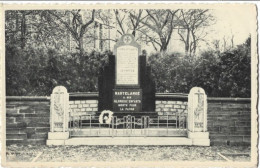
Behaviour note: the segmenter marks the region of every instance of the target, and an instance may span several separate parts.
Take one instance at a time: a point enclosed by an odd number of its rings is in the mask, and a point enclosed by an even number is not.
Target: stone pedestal
[[[209,132],[192,132],[188,131],[188,138],[191,139],[192,139],[192,145],[203,146],[210,146]]]
[[[49,132],[48,135],[48,140],[65,140],[69,138],[69,132]]]
[[[198,87],[193,87],[195,88],[192,88],[188,96],[188,130],[187,135],[188,133],[188,138],[192,139],[192,145],[204,146],[208,146],[210,145],[209,132],[207,132],[207,96],[202,88]]]
[[[51,97],[50,117],[50,128],[51,132],[48,133],[48,136],[47,145],[63,145],[65,144],[65,140],[69,138],[68,126],[69,118],[69,113],[68,115],[69,109],[69,95],[66,88],[62,86],[58,86],[53,89],[53,91]]]

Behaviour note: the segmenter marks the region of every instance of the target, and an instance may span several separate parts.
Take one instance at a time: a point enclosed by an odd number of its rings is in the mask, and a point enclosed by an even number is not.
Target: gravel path
[[[246,155],[241,155],[241,153],[250,153],[250,147],[246,147],[240,146],[236,147],[222,146],[200,147],[190,146],[48,146],[42,145],[38,146],[28,145],[25,146],[21,145],[11,145],[7,147],[7,162],[15,162],[13,161],[21,162],[30,162],[33,160],[37,162],[62,162],[66,161],[73,162],[100,161],[165,161],[221,161],[221,162],[225,161],[218,153],[225,155],[229,160],[238,161],[250,161],[250,156]],[[38,158],[35,160],[36,156]]]

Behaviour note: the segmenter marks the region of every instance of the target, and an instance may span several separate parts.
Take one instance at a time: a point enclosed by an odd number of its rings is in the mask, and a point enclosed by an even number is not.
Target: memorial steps
[[[67,140],[52,142],[56,144],[52,144],[55,145],[100,145],[104,146],[109,145],[129,145],[136,146],[140,145],[145,146],[151,146],[156,145],[165,146],[184,145],[192,146],[192,139],[187,138],[183,137],[86,137],[78,137],[76,138],[71,138]],[[48,141],[47,139],[47,143],[48,145]],[[50,146],[50,142],[49,140],[49,144]]]
[[[102,128],[85,128],[83,129],[75,130],[71,130],[70,133],[70,137],[117,137],[159,137],[157,136],[164,137],[187,137],[187,133],[186,129],[165,128],[157,128],[137,129],[122,129]]]

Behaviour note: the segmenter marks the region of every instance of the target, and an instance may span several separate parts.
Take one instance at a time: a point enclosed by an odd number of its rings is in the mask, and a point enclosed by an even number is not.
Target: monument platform
[[[137,145],[148,146],[157,145],[164,146],[183,145],[192,145],[192,139],[190,139],[183,137],[79,137],[75,138],[71,138],[67,140],[60,140],[57,142],[58,140],[52,140],[54,141],[49,140],[47,141],[47,145],[134,145],[139,146]]]
[[[175,129],[157,128],[137,129],[117,129],[99,128],[94,128],[90,129],[84,129],[74,130],[70,131],[70,137],[158,137],[187,137],[187,133],[186,129]]]

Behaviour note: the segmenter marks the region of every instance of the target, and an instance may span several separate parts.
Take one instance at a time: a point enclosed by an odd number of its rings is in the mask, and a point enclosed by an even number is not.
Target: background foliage
[[[159,92],[188,93],[192,87],[197,86],[204,88],[208,96],[231,97],[250,97],[251,86],[250,46],[250,37],[245,43],[232,50],[221,53],[217,51],[206,51],[199,57],[195,59],[175,53],[176,54],[153,54],[149,57],[148,61],[152,69],[152,74],[156,83],[156,91]],[[26,50],[19,50],[17,47],[6,45],[6,85],[7,95],[50,95],[53,88],[58,85],[63,85],[68,88],[69,92],[75,92],[98,91],[97,84],[97,77],[100,69],[107,61],[108,55],[113,53],[107,51],[103,53],[97,52],[86,53],[83,57],[76,53],[61,55],[54,50],[35,50],[31,47]]]
[[[30,49],[21,51],[16,48],[11,46],[6,46],[6,89],[7,95],[50,95],[54,87],[58,85],[62,85],[66,87],[69,92],[76,92],[97,91],[97,78],[99,70],[104,64],[109,53],[109,52],[102,53],[94,52],[94,51],[88,54],[86,52],[84,56],[79,56],[79,54],[75,53],[64,55],[59,55],[55,50],[41,51],[43,50],[37,51]]]
[[[178,53],[172,54],[167,54],[163,55],[159,53],[151,55],[149,58],[149,62],[152,68],[154,78],[156,82],[156,88],[157,92],[173,92],[188,93],[192,87],[197,86],[204,88],[208,96],[225,97],[250,97],[251,93],[251,56],[250,51],[251,49],[250,44],[251,38],[249,37],[244,44],[240,45],[233,49],[225,52],[221,52],[213,50],[205,51],[198,58],[193,58],[186,56],[182,56]]]

